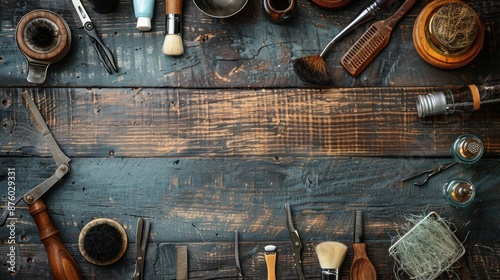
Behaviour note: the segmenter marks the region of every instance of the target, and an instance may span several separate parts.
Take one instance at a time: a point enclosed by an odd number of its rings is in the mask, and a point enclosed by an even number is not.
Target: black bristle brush
[[[325,86],[330,84],[332,80],[330,71],[323,57],[333,45],[347,34],[366,21],[372,19],[380,10],[389,8],[396,0],[375,0],[364,8],[360,14],[347,26],[332,39],[319,55],[306,56],[296,59],[293,63],[293,67],[296,74],[302,81],[306,83]]]
[[[53,25],[46,20],[42,19],[35,19],[31,24],[27,26],[25,38],[28,43],[41,48],[45,48],[52,45],[56,39],[56,31]]]
[[[79,249],[83,257],[92,264],[104,266],[105,265],[109,265],[119,260],[124,254],[127,248],[128,240],[126,233],[122,226],[120,224],[113,220],[105,218],[99,218],[88,223],[82,230],[78,241]]]
[[[69,27],[64,19],[56,13],[46,10],[34,10],[24,15],[19,21],[16,28],[16,43],[19,49],[26,58],[28,65],[28,74],[27,78],[28,82],[39,84],[44,83],[47,73],[47,69],[49,65],[61,59],[69,50],[71,43],[71,33]]]

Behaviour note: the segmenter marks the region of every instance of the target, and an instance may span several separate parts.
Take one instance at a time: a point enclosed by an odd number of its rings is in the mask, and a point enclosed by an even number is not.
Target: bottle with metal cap
[[[496,105],[500,104],[500,84],[486,85],[474,85],[462,86],[455,89],[447,89],[429,94],[417,96],[416,105],[418,116],[423,117],[447,114],[452,114],[455,112],[471,112],[479,109],[484,106]]]
[[[469,134],[465,134],[458,137],[455,141],[450,148],[450,152],[452,156],[456,161],[460,163],[471,164],[476,162],[480,159],[483,154],[484,150],[484,146],[481,140],[477,137]]]
[[[445,198],[451,205],[459,207],[463,207],[469,205],[473,200],[475,196],[475,188],[473,184],[469,181],[464,179],[454,179],[445,183],[443,189],[443,194]]]

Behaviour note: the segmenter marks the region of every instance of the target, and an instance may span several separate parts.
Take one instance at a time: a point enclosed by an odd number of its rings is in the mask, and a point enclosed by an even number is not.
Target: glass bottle
[[[418,117],[423,117],[435,115],[447,114],[451,114],[455,112],[467,112],[477,110],[482,106],[500,103],[500,84],[493,85],[475,85],[463,86],[453,90],[448,89],[443,91],[418,96],[416,102]]]
[[[463,207],[469,205],[473,200],[475,196],[475,188],[473,184],[469,181],[464,179],[454,179],[445,183],[443,187],[443,194],[448,203],[454,206]]]
[[[465,134],[458,137],[450,147],[450,153],[455,161],[460,163],[471,164],[476,162],[480,159],[484,152],[484,146],[481,140],[477,137],[469,134]]]

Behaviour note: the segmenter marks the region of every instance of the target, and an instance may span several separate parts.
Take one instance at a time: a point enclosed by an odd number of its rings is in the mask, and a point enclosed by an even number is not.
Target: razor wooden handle
[[[166,14],[182,14],[183,4],[183,0],[166,0],[165,3],[166,10]]]
[[[35,221],[39,231],[41,241],[43,242],[46,249],[49,262],[53,278],[57,280],[77,280],[82,279],[81,273],[76,263],[62,242],[58,231],[55,227],[48,213],[46,204],[40,199],[39,199],[29,206],[29,212]]]
[[[268,277],[267,279],[270,280],[276,280],[276,275],[275,271],[277,254],[274,252],[270,254],[266,253],[265,258],[267,267]]]

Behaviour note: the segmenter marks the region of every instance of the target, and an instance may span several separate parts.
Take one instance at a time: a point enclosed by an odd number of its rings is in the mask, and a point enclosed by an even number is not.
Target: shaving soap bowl
[[[431,2],[420,12],[415,21],[413,32],[413,41],[415,49],[421,58],[430,65],[443,69],[455,69],[464,66],[473,60],[479,53],[482,50],[485,33],[484,26],[478,14],[467,4],[459,0],[436,0]]]
[[[27,79],[29,83],[41,84],[45,81],[47,73],[48,66],[64,57],[70,48],[71,42],[71,32],[69,27],[65,20],[57,14],[48,10],[44,10],[40,9],[31,11],[22,17],[19,22],[16,29],[16,42],[19,49],[26,58],[28,65],[28,74]]]
[[[193,0],[196,7],[202,12],[207,15],[211,17],[218,18],[226,18],[234,15],[239,12],[244,8],[248,1],[249,0]]]

